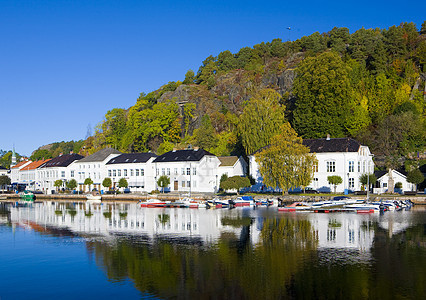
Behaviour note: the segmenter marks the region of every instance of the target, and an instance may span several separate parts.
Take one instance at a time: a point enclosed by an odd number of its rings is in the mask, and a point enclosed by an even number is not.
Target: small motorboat
[[[229,200],[229,204],[234,206],[235,207],[241,207],[254,205],[255,203],[254,199],[250,196],[242,196],[240,197],[235,198],[237,199],[233,199]]]
[[[278,207],[278,211],[287,212],[306,211],[313,209],[312,208],[312,206],[307,203],[303,202],[296,202],[284,207]]]
[[[163,207],[167,204],[167,202],[158,200],[159,199],[148,199],[148,200],[144,202],[140,202],[140,207],[146,207],[150,208]]]
[[[86,195],[87,202],[90,203],[101,203],[102,196],[97,192],[93,192],[91,193]]]

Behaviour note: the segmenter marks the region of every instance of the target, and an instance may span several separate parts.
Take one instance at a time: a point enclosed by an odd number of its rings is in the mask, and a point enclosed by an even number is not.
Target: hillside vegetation
[[[142,93],[133,106],[127,109],[116,108],[107,112],[103,121],[97,126],[95,134],[87,139],[82,149],[83,154],[89,154],[109,146],[124,152],[152,151],[160,154],[175,148],[184,147],[190,144],[201,147],[217,155],[249,154],[266,145],[282,123],[288,121],[302,138],[341,137],[352,137],[369,146],[375,154],[383,156],[382,166],[396,167],[401,164],[401,158],[411,158],[418,152],[423,153],[426,139],[426,86],[426,20],[419,30],[414,23],[405,23],[385,29],[360,29],[350,35],[348,28],[334,28],[326,33],[314,33],[292,42],[278,39],[244,48],[235,53],[225,50],[217,55],[207,57],[196,73],[189,69],[183,81],[171,82],[148,94]]]

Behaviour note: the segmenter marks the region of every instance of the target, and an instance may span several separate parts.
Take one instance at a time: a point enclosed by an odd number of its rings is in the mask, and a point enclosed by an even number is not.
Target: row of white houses
[[[78,190],[87,191],[88,187],[84,185],[85,178],[89,178],[94,182],[91,187],[100,191],[106,189],[102,185],[103,180],[108,177],[112,179],[112,187],[116,188],[120,179],[126,178],[131,192],[149,192],[159,189],[156,182],[160,176],[165,175],[170,178],[170,184],[167,190],[173,192],[217,192],[219,187],[221,175],[226,174],[230,176],[246,176],[248,172],[256,180],[256,184],[251,187],[251,191],[259,191],[272,190],[264,186],[254,154],[249,156],[249,167],[243,158],[235,156],[218,157],[202,149],[190,148],[183,150],[174,150],[159,156],[152,153],[138,153],[124,154],[112,148],[106,148],[86,157],[71,153],[48,160],[32,162],[28,161],[23,161],[12,167],[10,174],[12,183],[26,185],[29,189],[42,191],[50,193],[55,190],[54,184],[55,180],[61,180],[65,183],[74,178],[78,184]],[[302,142],[316,155],[318,162],[314,167],[314,177],[309,187],[322,192],[329,192],[334,189],[328,182],[328,176],[337,175],[341,177],[344,182],[337,186],[336,192],[363,190],[360,180],[361,175],[374,173],[373,155],[367,147],[350,138],[328,138],[322,139],[306,139]],[[388,191],[388,172],[379,177],[375,192],[383,193]],[[400,173],[395,173],[394,180],[403,183],[402,191],[413,190],[413,185],[406,182],[406,176]]]
[[[106,148],[86,157],[72,153],[59,156],[49,160],[33,162],[29,161],[23,161],[12,167],[10,175],[13,184],[26,185],[28,189],[51,193],[56,190],[55,181],[62,180],[64,188],[67,181],[74,179],[78,184],[78,191],[88,191],[88,186],[84,185],[85,178],[90,178],[93,182],[91,189],[103,190],[107,189],[102,185],[104,178],[111,178],[113,188],[118,187],[118,181],[122,178],[127,179],[129,191],[148,192],[158,190],[157,181],[160,176],[165,175],[170,178],[170,186],[165,190],[184,193],[191,192],[217,192],[221,175],[226,174],[230,176],[246,176],[247,164],[243,159],[236,156],[218,157],[202,149],[194,148],[182,150],[174,150],[159,156],[152,153],[138,153],[124,154],[112,148]]]

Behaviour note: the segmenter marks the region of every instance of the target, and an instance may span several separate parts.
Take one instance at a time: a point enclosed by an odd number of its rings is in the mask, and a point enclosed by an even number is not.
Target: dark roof
[[[109,155],[114,154],[122,154],[121,152],[112,148],[105,148],[101,150],[80,160],[80,162],[99,162],[105,160]]]
[[[200,161],[205,155],[214,156],[216,156],[215,155],[203,149],[186,149],[184,150],[176,150],[170,151],[162,155],[157,157],[154,161],[155,162],[171,162],[192,161]]]
[[[152,157],[157,157],[157,155],[153,153],[132,153],[128,154],[122,154],[118,156],[113,158],[109,161],[108,160],[107,164],[113,164],[134,163],[145,163]]]
[[[84,157],[78,154],[65,154],[67,155],[63,155],[56,157],[41,165],[39,168],[58,167],[66,167],[72,163],[73,161],[82,159]]]
[[[385,175],[389,173],[389,171],[378,170],[373,172],[377,179],[378,179]],[[393,170],[405,176],[407,176],[407,172],[406,172],[403,170],[399,169],[395,169]]]
[[[303,139],[303,145],[307,146],[310,150],[310,152],[320,153],[323,152],[358,152],[361,145],[359,142],[351,138],[332,138],[328,139],[325,138],[321,139]]]

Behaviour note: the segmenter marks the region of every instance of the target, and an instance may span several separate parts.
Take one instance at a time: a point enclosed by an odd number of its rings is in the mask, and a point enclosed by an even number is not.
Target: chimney
[[[329,141],[330,139],[330,134],[327,134],[326,140]]]
[[[72,149],[69,154],[73,154],[74,153]]]
[[[62,156],[63,154],[63,152],[59,153],[59,156]]]

